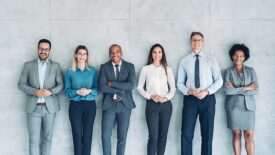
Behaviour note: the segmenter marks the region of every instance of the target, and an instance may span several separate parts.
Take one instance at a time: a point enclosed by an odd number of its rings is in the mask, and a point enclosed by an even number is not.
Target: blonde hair
[[[89,69],[89,53],[87,47],[83,45],[78,45],[75,50],[72,63],[72,68],[71,66],[72,70],[72,71],[76,71],[77,65],[78,61],[77,63],[77,57],[76,59],[75,54],[76,56],[80,49],[87,51],[86,52],[87,54],[87,58],[85,62],[85,69]]]

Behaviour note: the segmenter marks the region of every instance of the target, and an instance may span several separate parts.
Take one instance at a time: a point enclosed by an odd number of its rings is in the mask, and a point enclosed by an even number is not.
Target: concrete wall
[[[138,76],[141,68],[145,64],[150,46],[155,43],[161,43],[165,48],[169,65],[173,68],[175,76],[177,76],[177,66],[180,58],[187,54],[189,48],[188,39],[191,31],[200,31],[205,34],[206,45],[205,49],[216,56],[222,71],[232,65],[227,53],[232,43],[245,43],[251,50],[251,58],[246,64],[255,68],[258,76],[260,87],[260,93],[257,97],[256,125],[255,134],[256,155],[273,155],[275,151],[275,135],[273,131],[275,127],[275,92],[274,88],[275,74],[275,56],[274,52],[275,46],[274,38],[275,34],[275,1],[271,0],[159,0],[59,0],[30,0],[26,1],[16,0],[2,1],[0,7],[0,49],[1,53],[0,62],[0,114],[0,155],[28,155],[28,136],[26,123],[25,102],[25,95],[16,87],[24,62],[36,58],[36,51],[37,41],[41,38],[49,38],[52,42],[52,59],[61,63],[63,71],[70,66],[74,49],[78,44],[85,44],[91,52],[92,64],[98,68],[100,64],[108,60],[107,49],[113,43],[121,44],[124,50],[124,59],[133,62],[136,66],[136,72]],[[148,135],[145,119],[145,105],[144,100],[134,89],[134,98],[136,102],[137,108],[133,110],[127,143],[126,155],[145,155]],[[73,151],[70,124],[68,117],[68,100],[62,93],[60,97],[61,105],[61,111],[57,114],[52,145],[52,155],[72,155]],[[232,155],[231,138],[231,132],[226,127],[226,120],[224,106],[224,94],[220,91],[216,95],[217,99],[213,148],[213,155]],[[182,101],[182,95],[178,92],[173,99],[173,111],[167,144],[166,155],[180,155],[180,136]],[[97,113],[94,128],[94,135],[92,147],[92,153],[97,155],[102,153],[100,124],[101,120],[101,94],[97,100]],[[200,155],[200,130],[197,122],[194,140],[194,155]],[[116,133],[113,131],[113,152],[115,151]]]

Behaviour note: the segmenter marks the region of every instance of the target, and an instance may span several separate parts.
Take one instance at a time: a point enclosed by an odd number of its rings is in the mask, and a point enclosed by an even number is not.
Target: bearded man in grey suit
[[[41,39],[38,43],[37,53],[39,57],[31,61],[25,63],[18,83],[18,88],[27,94],[27,102],[26,106],[27,116],[27,123],[29,135],[29,149],[30,155],[48,155],[50,152],[53,129],[56,112],[60,110],[57,94],[63,90],[63,80],[60,64],[49,59],[51,48],[51,42],[46,39]]]

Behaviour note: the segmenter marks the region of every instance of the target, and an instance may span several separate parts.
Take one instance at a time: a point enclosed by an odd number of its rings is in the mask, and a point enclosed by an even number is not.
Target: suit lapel
[[[114,70],[113,66],[112,61],[109,61],[108,65],[109,67],[108,66],[109,72],[110,74],[111,72],[111,79],[116,79]]]
[[[34,61],[33,66],[34,64],[33,68],[34,66],[35,77],[39,88],[39,80],[38,67],[38,59],[37,59],[35,60]]]
[[[248,82],[248,81],[247,77],[248,79],[248,74],[249,74],[247,69],[245,65],[243,68],[243,73],[245,86],[246,85],[250,84],[246,82]]]
[[[46,84],[47,80],[48,80],[48,76],[50,75],[51,67],[51,62],[52,64],[51,60],[48,60],[48,62],[45,75],[44,80],[43,87],[45,90],[46,86],[45,88]]]
[[[238,75],[236,74],[238,74],[235,67],[233,66],[231,70],[232,80],[233,78],[233,84],[237,82],[238,81],[237,78]]]
[[[121,79],[121,76],[124,75],[125,69],[125,61],[122,60],[122,61],[119,74],[118,79],[118,80]]]

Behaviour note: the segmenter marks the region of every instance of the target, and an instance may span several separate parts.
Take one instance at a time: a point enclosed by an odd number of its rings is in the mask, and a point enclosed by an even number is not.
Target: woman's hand
[[[225,82],[225,86],[228,88],[235,88],[233,84],[231,82],[227,82],[226,84]]]
[[[163,103],[168,101],[169,100],[165,97],[162,97],[158,95],[151,95],[150,98],[151,99],[155,102],[158,102]]]
[[[150,98],[151,99],[155,102],[159,102],[159,100],[160,96],[156,95],[151,95]]]
[[[165,97],[160,97],[159,102],[162,103],[167,102],[169,100]]]
[[[243,90],[245,91],[256,90],[258,87],[256,83],[252,83],[252,84],[245,86]]]
[[[93,91],[90,89],[82,88],[78,90],[77,89],[76,93],[81,96],[85,96],[91,93]]]

